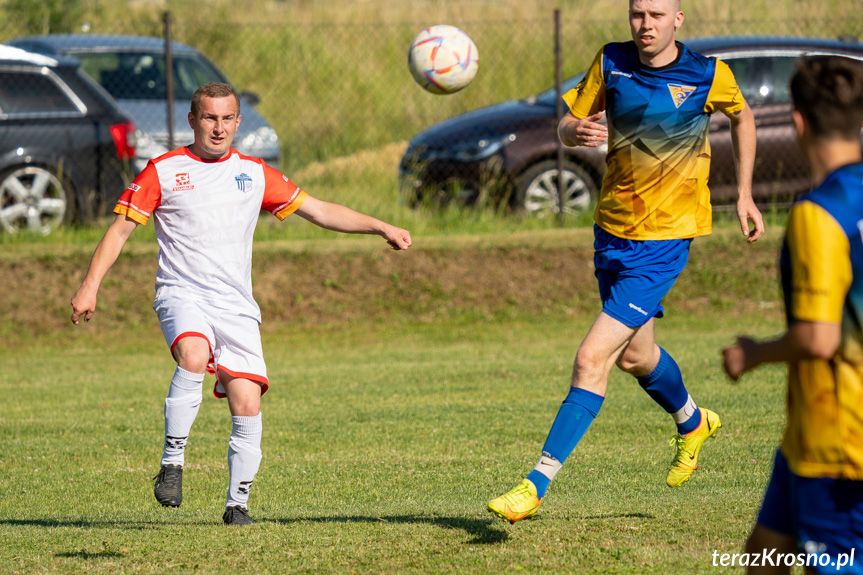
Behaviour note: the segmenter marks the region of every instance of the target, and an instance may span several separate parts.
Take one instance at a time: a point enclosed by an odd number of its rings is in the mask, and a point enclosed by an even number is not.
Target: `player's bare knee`
[[[573,373],[573,382],[587,382],[602,379],[607,375],[611,368],[610,358],[603,353],[586,346],[581,346],[576,354]]]
[[[175,358],[179,367],[187,371],[194,373],[204,373],[209,363],[210,356],[208,348],[204,349],[194,346],[186,346],[179,348],[175,349]]]
[[[635,377],[643,377],[649,374],[651,370],[650,368],[641,356],[634,354],[630,354],[624,353],[617,359],[616,364],[619,369]]]

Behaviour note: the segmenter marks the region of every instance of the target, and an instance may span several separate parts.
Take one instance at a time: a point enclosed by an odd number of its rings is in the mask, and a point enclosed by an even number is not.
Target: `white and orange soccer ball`
[[[434,94],[450,94],[465,88],[476,76],[479,64],[477,47],[467,34],[454,26],[446,25],[434,25],[423,30],[412,41],[408,55],[408,63],[411,74],[421,87]]]

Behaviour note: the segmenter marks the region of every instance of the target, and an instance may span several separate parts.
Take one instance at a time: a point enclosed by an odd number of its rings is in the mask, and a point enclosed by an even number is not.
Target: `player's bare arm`
[[[394,250],[404,250],[409,248],[412,242],[409,231],[405,230],[338,204],[327,202],[308,196],[296,213],[308,221],[325,229],[344,233],[365,234],[373,234],[382,236]]]
[[[742,232],[750,243],[757,241],[763,234],[765,229],[762,216],[753,199],[751,190],[756,148],[756,130],[754,116],[748,104],[742,110],[728,116],[731,123],[731,132],[738,188],[737,212]],[[749,226],[750,219],[753,225],[753,230]]]
[[[561,141],[568,146],[576,146],[597,147],[601,144],[607,141],[608,132],[606,125],[598,123],[604,112],[599,112],[580,120],[569,111],[561,120],[558,127],[558,134]]]
[[[71,300],[73,311],[71,318],[72,323],[78,325],[82,315],[85,322],[89,322],[95,312],[98,290],[104,277],[115,262],[122,248],[138,224],[133,220],[124,215],[118,215],[108,229],[94,252],[88,271],[80,287]]]
[[[765,363],[787,363],[808,359],[831,359],[837,351],[841,340],[841,325],[834,323],[798,321],[784,335],[777,339],[763,342],[758,342],[748,337],[739,337],[735,345],[723,349],[723,368],[731,380],[737,381],[741,375]]]

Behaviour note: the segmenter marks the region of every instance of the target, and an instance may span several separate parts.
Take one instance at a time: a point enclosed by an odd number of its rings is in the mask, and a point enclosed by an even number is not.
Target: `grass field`
[[[566,389],[574,350],[595,312],[587,258],[589,230],[554,230],[516,235],[440,238],[405,254],[384,254],[376,242],[319,242],[289,249],[277,242],[258,245],[256,293],[266,301],[264,341],[272,387],[264,399],[264,460],[249,502],[257,524],[245,529],[225,528],[220,519],[227,484],[226,445],[230,427],[227,406],[207,393],[189,443],[183,507],[161,509],[151,495],[162,442],[162,403],[173,368],[146,298],[152,287],[152,252],[144,245],[122,257],[108,279],[95,322],[75,330],[65,322],[70,287],[80,280],[89,246],[38,256],[40,245],[5,245],[0,272],[35,303],[28,317],[26,296],[0,299],[1,391],[8,399],[0,419],[4,497],[0,501],[0,572],[131,573],[198,572],[415,573],[567,572],[572,573],[733,573],[712,565],[712,553],[740,551],[762,495],[784,420],[784,369],[767,367],[734,387],[721,376],[718,350],[741,331],[767,336],[782,329],[775,287],[776,232],[762,245],[746,247],[730,233],[697,242],[691,263],[668,302],[672,313],[659,327],[659,341],[677,357],[694,398],[724,418],[718,438],[705,445],[700,469],[688,484],[673,491],[664,485],[674,424],[628,377],[615,372],[604,409],[553,485],[537,518],[510,527],[485,512],[486,501],[513,486],[531,468]],[[286,311],[273,303],[280,292],[294,298]],[[565,267],[566,260],[584,266],[588,273]]]

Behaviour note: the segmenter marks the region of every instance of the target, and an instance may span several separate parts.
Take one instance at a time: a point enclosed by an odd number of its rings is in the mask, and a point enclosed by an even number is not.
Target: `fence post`
[[[557,123],[555,126],[555,133],[557,126],[563,117],[562,92],[562,63],[560,29],[560,8],[554,9],[554,43],[555,65],[556,105],[555,106]],[[557,170],[558,174],[557,179],[558,211],[558,218],[561,223],[565,221],[564,198],[566,192],[564,181],[564,148],[561,140],[557,137]]]
[[[165,63],[166,85],[167,119],[168,150],[174,150],[174,94],[173,71],[173,62],[171,46],[171,42],[170,11],[165,11],[163,16],[165,44]]]

